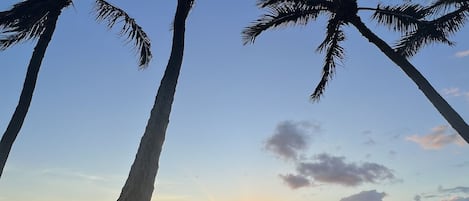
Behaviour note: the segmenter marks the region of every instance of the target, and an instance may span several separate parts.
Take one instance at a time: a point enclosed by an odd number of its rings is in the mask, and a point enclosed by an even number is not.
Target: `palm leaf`
[[[328,0],[258,0],[257,2],[257,6],[261,8],[263,8],[274,5],[287,4],[299,4],[306,5],[312,7],[319,7],[331,9],[333,8],[333,4],[332,1]]]
[[[27,0],[22,2],[15,4],[12,9],[0,13],[0,50],[3,50],[11,46],[26,40],[37,39],[43,32],[45,28],[45,25],[51,11],[57,12],[71,4],[71,0],[31,0]]]
[[[429,44],[436,42],[444,43],[450,45],[454,45],[454,42],[450,41],[449,37],[460,29],[465,23],[467,19],[468,14],[465,8],[461,8],[457,10],[440,17],[433,20],[420,23],[417,29],[406,34],[403,38],[399,40],[395,47],[397,52],[404,56],[408,57],[412,56],[421,48]]]
[[[104,0],[96,0],[96,4],[95,8],[96,12],[96,17],[97,21],[105,21],[109,29],[113,28],[117,23],[123,23],[122,27],[119,33],[120,36],[125,36],[127,41],[133,43],[133,45],[137,50],[139,54],[139,66],[142,68],[147,67],[152,57],[150,39],[140,26],[136,23],[135,19],[131,18],[126,12],[121,9],[114,6]]]
[[[260,35],[264,31],[281,26],[296,25],[303,25],[307,24],[311,20],[316,19],[319,14],[324,11],[324,10],[313,7],[306,6],[302,4],[294,3],[289,4],[273,5],[268,6],[268,14],[263,15],[258,19],[250,26],[245,28],[242,32],[242,38],[244,44],[253,43],[258,35]]]
[[[312,101],[318,101],[323,94],[328,83],[333,77],[335,73],[336,66],[336,62],[344,59],[344,50],[339,43],[345,39],[345,35],[341,29],[341,25],[343,25],[343,22],[333,17],[328,22],[327,30],[327,34],[325,40],[321,43],[317,49],[317,51],[321,52],[326,51],[325,61],[322,72],[322,76],[320,81],[316,87],[314,91],[310,97]]]
[[[386,26],[395,31],[400,31],[398,32],[404,33],[415,30],[419,26],[417,25],[431,13],[426,11],[426,7],[416,4],[406,4],[395,6],[384,6],[379,3],[376,9],[375,8],[375,12],[372,16],[372,19],[376,20],[377,22]]]
[[[463,6],[467,6],[469,5],[469,1],[467,0],[437,0],[433,3],[432,7],[435,8],[441,7],[446,8],[453,6],[461,7]]]

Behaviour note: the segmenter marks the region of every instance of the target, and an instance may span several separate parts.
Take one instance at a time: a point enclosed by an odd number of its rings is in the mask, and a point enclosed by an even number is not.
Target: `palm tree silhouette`
[[[135,159],[133,163],[128,177],[123,187],[120,195],[117,201],[150,201],[153,193],[155,180],[159,165],[159,160],[165,138],[167,126],[168,126],[172,103],[173,103],[176,87],[183,59],[185,30],[185,21],[194,3],[194,0],[178,0],[176,11],[173,24],[173,37],[171,54],[163,77],[160,84],[152,110],[138,149]]]
[[[447,44],[448,45],[454,45],[454,42],[449,40],[448,37],[458,31],[465,23],[469,15],[469,0],[436,0],[433,4],[422,10],[423,13],[432,14],[439,14],[441,16],[429,21],[422,21],[418,23],[415,29],[405,32],[403,37],[398,42],[395,49],[399,53],[407,57],[413,56],[420,48],[430,43],[438,42]]]
[[[268,9],[268,14],[264,14],[250,26],[244,29],[242,33],[244,44],[253,43],[258,35],[266,30],[280,26],[300,24],[304,25],[322,15],[326,15],[328,19],[326,38],[316,50],[326,52],[325,61],[321,80],[310,97],[314,101],[318,101],[323,93],[327,84],[335,73],[336,61],[344,58],[344,49],[339,45],[345,38],[342,28],[347,25],[353,25],[366,39],[377,47],[403,71],[418,87],[441,114],[458,133],[463,137],[465,141],[469,143],[469,126],[461,117],[441,96],[418,70],[405,58],[411,56],[420,48],[426,44],[434,42],[440,42],[451,44],[451,42],[447,37],[458,29],[462,23],[461,16],[466,15],[462,10],[467,9],[467,0],[452,0],[446,1],[440,0],[432,6],[426,7],[416,4],[407,3],[396,6],[385,6],[379,5],[375,8],[358,7],[356,0],[258,0],[258,7]],[[402,32],[404,35],[398,43],[396,50],[391,47],[384,41],[372,32],[362,21],[358,14],[359,10],[374,10],[373,19],[396,31]],[[450,5],[459,5],[459,12],[452,13],[435,19],[429,20],[437,10]]]
[[[31,102],[42,60],[44,56],[49,43],[51,40],[56,27],[56,23],[63,9],[73,4],[72,0],[26,0],[14,5],[12,9],[0,13],[0,50],[4,50],[18,43],[28,40],[38,39],[28,66],[27,72],[18,104],[4,134],[0,142],[0,178],[1,176],[14,141],[19,133],[28,111]],[[95,8],[96,14],[96,19],[107,23],[108,28],[112,28],[117,22],[124,22],[119,34],[134,43],[133,44],[139,52],[139,66],[143,68],[149,64],[152,56],[150,49],[150,41],[146,34],[139,25],[136,24],[135,20],[122,10],[114,6],[103,0],[96,0],[96,4]]]

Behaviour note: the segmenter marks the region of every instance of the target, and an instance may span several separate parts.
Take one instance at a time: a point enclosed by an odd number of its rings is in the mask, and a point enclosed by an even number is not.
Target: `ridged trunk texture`
[[[173,37],[171,54],[163,77],[161,81],[151,113],[143,136],[140,143],[136,157],[132,166],[128,177],[119,197],[117,201],[150,201],[153,193],[155,180],[159,165],[159,160],[163,145],[172,105],[174,98],[177,83],[183,59],[185,27],[185,22],[191,7],[191,0],[178,0],[178,3],[173,26]]]
[[[27,72],[18,104],[3,136],[0,142],[0,178],[4,168],[9,155],[10,151],[15,140],[20,131],[30,106],[32,99],[42,61],[49,43],[51,41],[56,25],[57,19],[61,12],[59,9],[58,11],[49,13],[49,19],[47,19],[47,24],[44,31],[41,35],[35,47],[27,69]]]
[[[432,86],[420,72],[403,56],[399,54],[393,49],[384,41],[377,36],[370,30],[366,26],[359,17],[355,17],[351,22],[359,31],[360,33],[372,43],[376,45],[381,51],[404,71],[408,77],[410,77],[427,98],[456,131],[463,137],[465,141],[469,143],[469,127],[462,117],[450,106],[447,102]]]

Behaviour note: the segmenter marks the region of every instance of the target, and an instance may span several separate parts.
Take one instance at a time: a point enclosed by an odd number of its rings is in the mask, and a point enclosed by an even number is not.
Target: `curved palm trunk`
[[[32,98],[42,61],[49,43],[51,41],[56,25],[57,19],[61,12],[60,10],[54,13],[50,13],[48,17],[47,24],[43,33],[40,37],[35,47],[31,58],[28,67],[27,72],[18,104],[3,136],[0,142],[0,178],[4,168],[9,154],[13,144],[16,138],[19,133],[27,114]]]
[[[153,192],[155,179],[159,165],[159,160],[162,148],[169,119],[177,83],[183,59],[185,26],[185,22],[191,7],[191,0],[178,0],[178,3],[173,26],[173,32],[172,51],[163,77],[158,90],[155,102],[153,107],[143,136],[140,143],[136,157],[132,166],[128,177],[119,197],[117,201],[150,201]]]
[[[397,53],[385,42],[377,36],[370,30],[366,26],[361,20],[358,16],[350,22],[359,30],[360,33],[372,43],[376,45],[381,51],[404,71],[408,77],[410,77],[428,99],[449,123],[464,139],[465,141],[469,143],[469,127],[459,114],[452,108],[432,86],[420,72],[404,57]]]

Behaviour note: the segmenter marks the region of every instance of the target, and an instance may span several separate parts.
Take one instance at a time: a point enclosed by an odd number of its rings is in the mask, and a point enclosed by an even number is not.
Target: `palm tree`
[[[15,4],[11,10],[0,12],[0,50],[4,50],[18,43],[28,40],[38,39],[28,66],[27,72],[19,102],[14,113],[0,142],[0,178],[2,173],[12,146],[22,126],[28,111],[31,102],[39,71],[48,45],[52,38],[56,25],[56,23],[63,9],[73,4],[72,0],[28,0]],[[136,24],[135,20],[122,10],[110,4],[103,0],[96,0],[96,17],[98,21],[106,21],[108,28],[112,28],[119,19],[123,24],[120,34],[128,39],[138,49],[140,57],[139,62],[140,67],[146,67],[151,59],[150,42],[145,33],[140,26]]]
[[[178,79],[183,60],[185,29],[185,21],[194,3],[194,0],[178,0],[176,11],[173,24],[173,37],[171,54],[163,77],[160,84],[152,110],[138,149],[135,159],[133,163],[128,177],[123,187],[120,195],[117,201],[150,201],[153,193],[155,179],[159,166],[159,160],[165,138],[167,127],[169,123],[169,119]]]
[[[344,49],[339,44],[346,38],[342,28],[347,25],[353,25],[366,39],[377,47],[402,70],[412,80],[447,121],[465,140],[469,143],[469,126],[461,117],[441,96],[418,70],[408,61],[407,57],[411,56],[420,48],[429,43],[440,42],[452,44],[448,36],[456,31],[462,24],[467,13],[462,10],[467,9],[467,1],[457,0],[448,0],[459,7],[458,11],[436,18],[432,18],[438,8],[450,5],[440,0],[433,5],[427,7],[416,4],[407,3],[397,6],[387,6],[379,5],[375,8],[358,7],[357,0],[258,0],[258,7],[267,9],[268,13],[263,15],[250,26],[242,31],[244,44],[253,43],[259,34],[268,29],[288,25],[304,25],[322,15],[326,15],[328,19],[326,38],[316,50],[326,52],[325,61],[321,79],[311,96],[312,101],[318,101],[323,93],[327,84],[335,73],[336,61],[344,58]],[[362,21],[357,13],[362,10],[374,10],[373,19],[387,26],[393,30],[398,31],[404,34],[403,38],[399,41],[395,50],[370,30]]]

